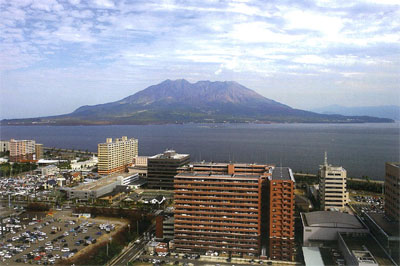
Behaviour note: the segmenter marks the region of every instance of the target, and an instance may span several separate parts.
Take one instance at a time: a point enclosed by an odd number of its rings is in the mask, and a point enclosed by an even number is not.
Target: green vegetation
[[[347,180],[347,187],[348,189],[359,190],[377,193],[382,193],[383,191],[382,183],[374,182],[372,182],[367,179],[367,181],[357,180]]]
[[[294,176],[296,183],[304,183],[309,185],[314,184],[318,184],[319,180],[319,177],[314,175],[297,175],[295,174]]]
[[[27,210],[30,211],[48,211],[50,210],[50,206],[44,203],[32,202],[34,203],[29,203],[27,206]]]
[[[4,164],[0,164],[0,177],[17,175],[24,172],[32,171],[36,169],[37,169],[37,165],[33,163],[2,163]]]
[[[58,166],[60,169],[71,169],[71,165],[69,160],[65,162],[60,162]]]
[[[4,152],[0,152],[0,157],[9,157],[10,153],[10,151],[6,151]]]

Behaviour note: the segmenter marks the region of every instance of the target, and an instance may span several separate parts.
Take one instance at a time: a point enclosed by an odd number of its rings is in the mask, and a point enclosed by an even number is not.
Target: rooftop
[[[230,180],[234,179],[239,180],[250,180],[248,179],[258,180],[260,176],[251,175],[239,174],[235,174],[231,175],[225,174],[221,175],[217,174],[212,174],[200,172],[183,172],[185,173],[180,173],[176,176],[179,177],[195,178],[214,179],[226,179]]]
[[[346,228],[350,228],[361,229],[365,227],[359,221],[356,216],[349,214],[340,212],[328,211],[314,211],[316,212],[302,213],[301,214],[305,223],[305,226],[325,227]]]
[[[321,253],[318,247],[302,247],[305,264],[306,266],[311,265],[309,266],[316,265],[324,265],[324,264]]]
[[[85,184],[83,184],[73,188],[71,189],[80,190],[88,190],[88,191],[92,190],[96,190],[100,188],[113,183],[119,180],[122,175],[120,174],[118,175],[114,175],[102,178],[92,182]]]
[[[346,245],[350,251],[356,254],[361,251],[369,251],[369,252],[379,265],[394,265],[392,261],[378,243],[374,239],[370,234],[363,234],[365,235],[355,234],[339,233]]]
[[[390,220],[382,213],[367,213],[367,217],[368,216],[389,236],[392,237],[400,237],[400,223],[395,221]]]
[[[185,158],[189,156],[189,154],[179,154],[174,150],[166,150],[164,153],[155,155],[153,156],[148,157],[148,159],[181,159]]]
[[[295,181],[293,175],[292,171],[290,168],[286,167],[276,167],[273,169],[272,176],[272,180],[292,180],[293,182]]]
[[[387,164],[394,166],[398,168],[400,167],[400,162],[387,162]]]

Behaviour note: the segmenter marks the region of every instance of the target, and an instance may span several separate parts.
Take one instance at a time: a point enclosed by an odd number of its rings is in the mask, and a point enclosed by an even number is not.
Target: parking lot
[[[364,213],[383,213],[384,209],[383,198],[380,196],[360,195],[362,196],[358,195],[356,196],[352,196],[351,199],[351,205],[356,212],[357,214],[361,215]]]
[[[57,260],[70,258],[79,252],[84,252],[83,248],[102,241],[109,241],[109,234],[123,224],[123,222],[113,222],[111,223],[106,220],[81,218],[71,217],[71,211],[61,211],[40,219],[32,218],[26,226],[14,234],[7,233],[0,244],[0,260],[3,264],[16,265],[28,263],[37,264],[55,264]]]

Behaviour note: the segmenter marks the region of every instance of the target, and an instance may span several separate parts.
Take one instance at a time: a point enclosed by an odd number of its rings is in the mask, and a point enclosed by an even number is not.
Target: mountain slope
[[[362,115],[393,119],[394,120],[400,121],[400,106],[391,105],[385,106],[366,106],[352,107],[348,107],[337,105],[332,105],[324,107],[317,108],[310,111],[325,114],[334,114],[347,115],[358,116]]]
[[[119,101],[91,106],[82,106],[71,113],[65,115],[28,119],[3,120],[2,124],[111,124],[139,124],[162,123],[207,122],[258,122],[262,123],[277,122],[307,122],[328,123],[337,122],[341,123],[378,122],[391,122],[391,120],[368,117],[347,117],[339,115],[324,115],[296,109],[264,97],[257,93],[235,82],[221,82],[199,81],[194,84],[182,79],[173,81],[167,80],[159,84],[151,86]]]

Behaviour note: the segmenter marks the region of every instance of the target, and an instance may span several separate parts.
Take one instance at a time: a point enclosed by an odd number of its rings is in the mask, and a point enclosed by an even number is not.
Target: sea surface
[[[333,165],[343,166],[347,171],[349,177],[358,177],[367,176],[373,179],[382,180],[384,176],[384,163],[390,161],[400,161],[400,123],[355,124],[195,124],[173,125],[123,125],[101,126],[0,126],[0,138],[5,141],[11,138],[20,139],[33,139],[47,147],[53,147],[97,151],[97,144],[105,141],[108,136],[114,138],[124,136],[139,138],[139,155],[154,155],[162,152],[166,149],[174,149],[179,153],[187,153],[191,155],[192,161],[202,160],[224,162],[268,163],[291,167],[295,172],[312,173],[316,174],[319,166],[324,161],[324,152],[328,151],[328,162]]]

